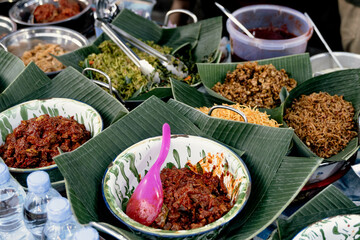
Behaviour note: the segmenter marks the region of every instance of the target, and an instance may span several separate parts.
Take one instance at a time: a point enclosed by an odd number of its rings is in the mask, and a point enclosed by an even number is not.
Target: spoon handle
[[[169,151],[170,145],[171,132],[170,127],[168,123],[164,123],[162,129],[162,144],[160,153],[158,157],[159,161],[156,162],[156,164],[154,164],[154,168],[156,165],[156,168],[160,169],[160,168],[164,162]]]
[[[315,24],[307,13],[305,12],[304,14],[309,20],[314,28],[315,31],[324,45],[331,56],[337,65],[342,69],[343,69],[343,67],[342,65],[337,58],[333,53],[332,51],[325,40],[322,35],[318,29]]]
[[[246,33],[247,36],[251,38],[255,38],[245,27],[245,26],[238,21],[227,9],[220,4],[216,2],[215,3],[215,4],[227,17],[239,27],[242,31]]]

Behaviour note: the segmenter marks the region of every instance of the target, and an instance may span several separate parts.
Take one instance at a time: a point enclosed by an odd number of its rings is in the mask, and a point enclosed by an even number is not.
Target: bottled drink
[[[32,173],[27,177],[27,181],[28,191],[25,201],[23,211],[24,221],[27,228],[33,235],[36,240],[41,238],[42,231],[47,220],[46,206],[52,198],[61,196],[56,190],[51,187],[49,176],[45,171],[37,171]]]
[[[0,239],[8,239],[12,240],[23,239],[32,239],[31,234],[27,230],[24,224],[22,216],[22,210],[26,194],[24,190],[20,184],[10,177],[10,174],[8,168],[4,163],[0,163]]]
[[[94,228],[90,227],[86,227],[79,229],[75,234],[73,240],[99,240],[99,234]]]
[[[67,240],[72,238],[76,231],[80,229],[81,225],[77,223],[71,211],[69,202],[66,198],[60,197],[54,197],[47,205],[47,217],[48,219],[44,227],[42,235],[42,239],[57,240]]]

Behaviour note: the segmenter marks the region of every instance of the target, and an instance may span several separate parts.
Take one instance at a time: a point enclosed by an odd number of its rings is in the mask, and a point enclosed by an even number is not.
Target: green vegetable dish
[[[170,87],[170,77],[180,80],[185,81],[190,84],[194,84],[199,79],[197,73],[195,74],[191,73],[191,69],[183,69],[183,71],[188,71],[189,75],[183,79],[180,77],[173,74],[162,65],[156,57],[154,57],[133,47],[130,48],[138,55],[140,59],[145,59],[152,65],[159,74],[160,82],[152,81],[142,74],[140,70],[125,54],[117,45],[110,40],[104,40],[98,47],[101,52],[97,54],[93,53],[89,55],[85,60],[80,62],[80,64],[83,68],[88,67],[95,68],[102,71],[108,75],[112,81],[112,85],[117,89],[122,99],[125,100],[136,97],[157,87]],[[151,41],[147,41],[146,43],[163,54],[170,54],[172,50],[170,47],[158,45]],[[109,81],[100,73],[92,72],[90,78],[102,81],[106,83]],[[191,66],[189,62],[184,61],[187,66]],[[196,64],[192,64],[193,68]]]

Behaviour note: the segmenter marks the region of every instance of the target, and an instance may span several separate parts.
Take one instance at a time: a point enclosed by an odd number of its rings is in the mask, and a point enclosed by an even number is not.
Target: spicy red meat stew
[[[227,196],[227,190],[223,182],[223,177],[214,176],[210,171],[202,174],[196,173],[185,167],[180,169],[173,167],[172,169],[164,168],[160,173],[164,194],[164,202],[162,211],[151,227],[169,230],[187,230],[201,227],[217,220],[227,213],[232,207],[231,201]]]
[[[51,117],[47,114],[27,120],[23,120],[19,126],[14,129],[13,133],[8,134],[4,144],[0,146],[0,155],[9,167],[20,168],[35,168],[47,166],[55,164],[53,157],[59,154],[58,147],[64,152],[68,152],[77,148],[91,138],[91,133],[86,129],[84,125],[77,122],[73,117],[67,118],[61,116]]]

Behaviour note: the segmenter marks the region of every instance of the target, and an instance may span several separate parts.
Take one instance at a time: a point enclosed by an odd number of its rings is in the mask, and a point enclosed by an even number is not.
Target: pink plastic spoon
[[[138,222],[147,226],[151,225],[157,217],[160,214],[163,202],[163,190],[161,181],[160,176],[160,169],[166,158],[168,154],[170,146],[170,140],[171,134],[170,127],[166,122],[162,128],[162,143],[160,153],[156,161],[145,176],[140,182],[136,188],[129,201],[126,209],[126,213],[129,217]]]

